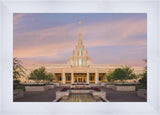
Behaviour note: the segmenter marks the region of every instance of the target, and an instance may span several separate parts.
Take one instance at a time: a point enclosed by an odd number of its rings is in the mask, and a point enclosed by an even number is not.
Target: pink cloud
[[[60,57],[65,57],[64,53],[68,52],[72,52],[73,48],[74,49],[78,39],[78,23],[71,23],[73,24],[68,24],[56,27],[49,28],[45,29],[31,31],[18,33],[14,33],[14,57],[27,58],[45,56],[53,57],[53,59],[62,58]],[[144,39],[138,38],[138,40],[134,40],[132,37],[136,35],[142,34],[146,34],[147,32],[147,25],[146,20],[142,20],[122,19],[124,20],[119,20],[107,22],[98,22],[94,24],[86,25],[87,26],[82,26],[82,36],[84,41],[84,45],[88,48],[90,47],[105,46],[118,46],[116,45],[122,46],[126,45],[127,46],[135,46],[142,45],[146,46],[146,40]],[[16,29],[18,24],[23,18],[25,14],[21,14],[14,17],[14,25]],[[83,21],[82,24],[83,25]]]
[[[51,43],[49,44],[45,44],[38,47],[37,46],[33,46],[28,48],[18,49],[14,50],[14,57],[25,58],[25,57],[29,58],[30,57],[45,56],[51,56],[54,58],[52,59],[57,58],[61,57],[59,54],[58,56],[59,52],[63,52],[64,53],[68,51],[72,50],[72,47],[70,47],[70,43],[65,43],[57,44]]]
[[[148,39],[144,40],[140,38],[138,39],[140,40],[136,40],[130,39],[134,36],[137,35],[146,34],[147,32],[147,25],[146,20],[142,20],[122,19],[124,20],[119,20],[108,22],[102,22],[98,23],[88,26],[87,26],[83,28],[84,32],[83,33],[84,39],[86,39],[88,40],[85,41],[87,46],[91,47],[96,45],[97,46],[99,45],[106,46],[125,45],[131,46],[132,45],[146,45],[146,40]],[[86,37],[91,37],[89,36],[93,37],[93,39],[87,39],[88,38]]]

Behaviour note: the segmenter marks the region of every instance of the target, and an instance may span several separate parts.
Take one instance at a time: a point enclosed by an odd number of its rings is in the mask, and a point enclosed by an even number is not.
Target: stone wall
[[[25,86],[25,88],[26,92],[39,91],[43,91],[48,90],[48,87],[46,86]]]
[[[116,85],[109,85],[111,84],[107,85],[106,84],[106,88],[111,88],[115,86]]]
[[[100,87],[101,86],[105,87],[106,86],[106,82],[102,82],[104,83],[100,83]]]
[[[54,88],[54,85],[46,85],[47,88],[50,89]]]
[[[56,99],[59,99],[65,96],[69,96],[70,92],[68,91],[57,91],[56,94]]]
[[[112,86],[112,89],[118,91],[135,91],[135,86]]]
[[[60,83],[56,82],[58,83],[54,83],[55,87],[59,87],[60,85]]]

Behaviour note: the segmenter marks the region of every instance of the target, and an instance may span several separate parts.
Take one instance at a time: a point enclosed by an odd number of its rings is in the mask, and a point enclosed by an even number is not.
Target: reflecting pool
[[[61,98],[59,102],[103,102],[103,101],[100,97],[96,96],[91,95],[93,94],[87,93],[72,93],[68,96],[63,96],[65,97]]]

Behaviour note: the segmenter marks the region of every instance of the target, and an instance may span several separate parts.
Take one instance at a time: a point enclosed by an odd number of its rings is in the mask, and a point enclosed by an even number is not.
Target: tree
[[[22,62],[17,58],[13,58],[13,79],[14,81],[18,81],[21,77],[25,77],[25,71],[26,69],[22,66]]]
[[[114,79],[112,73],[113,75],[113,72],[109,72],[111,73],[106,74],[106,78],[108,82],[112,82],[116,79]]]
[[[144,69],[144,73],[140,75],[143,77],[138,81],[141,83],[146,87],[147,87],[147,66],[145,66]],[[147,59],[144,59],[145,63],[147,63]]]
[[[52,82],[54,79],[54,77],[52,73],[48,73],[47,76],[46,80],[48,81],[46,82]]]
[[[44,82],[48,81],[49,82],[53,81],[53,77],[54,77],[52,73],[47,73],[46,69],[44,68],[46,67],[41,67],[37,69],[36,69],[32,71],[31,71],[29,79],[35,80],[36,82],[40,82],[42,80]]]
[[[147,85],[147,71],[145,71],[142,75],[143,77],[138,81],[141,83],[146,87]]]
[[[137,76],[133,73],[133,69],[128,68],[130,67],[126,67],[124,68],[118,68],[113,71],[112,75],[114,80],[120,80],[122,83],[124,80],[135,79],[136,77]]]

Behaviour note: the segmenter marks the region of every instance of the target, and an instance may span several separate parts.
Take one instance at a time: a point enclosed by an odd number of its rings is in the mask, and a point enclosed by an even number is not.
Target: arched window
[[[79,48],[79,56],[81,56],[81,48]]]

